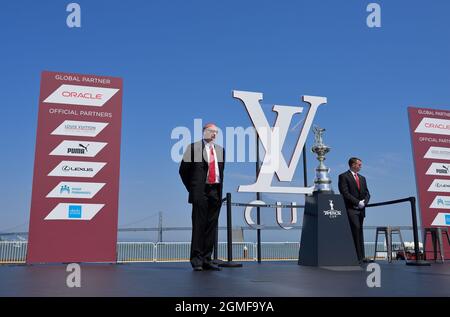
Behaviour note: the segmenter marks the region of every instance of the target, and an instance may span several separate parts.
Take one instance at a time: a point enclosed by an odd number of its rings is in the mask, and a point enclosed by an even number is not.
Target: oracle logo
[[[86,106],[101,107],[111,99],[120,89],[114,88],[110,88],[89,86],[71,85],[67,84],[63,84],[50,94],[43,102],[46,103],[67,104],[74,105]]]
[[[101,94],[93,94],[88,92],[86,93],[80,93],[73,91],[63,91],[62,94],[63,97],[66,97],[71,98],[69,97],[75,98],[94,99],[101,100],[103,95]]]
[[[450,120],[446,119],[440,119],[436,118],[424,117],[421,121],[417,127],[414,132],[417,133],[435,134],[444,135],[450,135]]]
[[[450,129],[450,124],[439,124],[431,123],[427,122],[426,124],[425,122],[425,127],[427,128],[444,129]]]

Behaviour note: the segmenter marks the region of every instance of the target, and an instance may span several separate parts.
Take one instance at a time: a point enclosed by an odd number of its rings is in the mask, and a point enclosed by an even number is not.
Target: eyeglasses
[[[212,133],[218,134],[218,130],[208,129],[206,129],[207,132]]]

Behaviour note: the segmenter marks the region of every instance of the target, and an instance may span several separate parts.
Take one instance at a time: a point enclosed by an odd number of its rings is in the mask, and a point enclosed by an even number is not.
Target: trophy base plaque
[[[315,192],[310,196],[306,196],[305,201],[305,206],[298,264],[308,266],[332,267],[333,266],[359,266],[359,262],[357,256],[352,235],[345,205],[342,196],[330,192]]]

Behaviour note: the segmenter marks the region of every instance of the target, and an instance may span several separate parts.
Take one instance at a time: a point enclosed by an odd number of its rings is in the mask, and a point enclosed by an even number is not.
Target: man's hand
[[[365,206],[364,200],[360,200],[362,201],[359,201],[358,207],[359,209],[363,209]]]

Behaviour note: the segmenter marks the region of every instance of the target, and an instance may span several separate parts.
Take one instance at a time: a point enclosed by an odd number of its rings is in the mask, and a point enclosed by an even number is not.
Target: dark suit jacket
[[[356,209],[353,207],[358,206],[360,200],[364,200],[365,205],[367,205],[370,199],[370,194],[367,185],[365,177],[358,173],[360,184],[360,190],[358,189],[356,181],[351,172],[352,171],[348,171],[339,175],[339,180],[338,184],[339,190],[344,199],[347,210],[351,212],[361,212],[364,217],[365,215],[365,209]]]
[[[183,159],[180,165],[179,172],[183,183],[189,193],[189,203],[193,203],[197,200],[204,198],[206,180],[208,171],[208,164],[207,159],[208,157],[205,150],[205,145],[202,139],[201,141],[196,142],[189,145],[184,154]],[[216,152],[220,178],[219,191],[219,197],[222,197],[222,193],[224,174],[225,150],[220,146],[216,144],[214,146]]]

